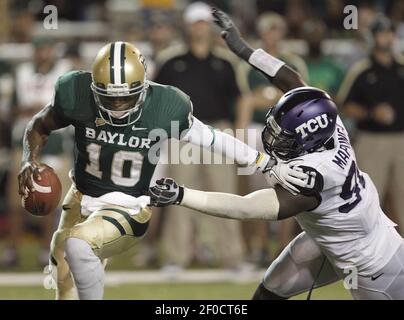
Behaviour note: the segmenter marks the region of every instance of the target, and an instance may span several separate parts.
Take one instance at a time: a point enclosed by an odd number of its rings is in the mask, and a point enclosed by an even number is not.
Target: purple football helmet
[[[265,150],[268,154],[279,158],[283,160],[287,160],[295,158],[303,154],[313,152],[326,144],[332,136],[336,127],[337,109],[335,104],[327,93],[319,89],[311,87],[299,87],[288,92],[283,95],[274,107],[270,109],[266,116],[266,124],[262,134],[262,139]]]

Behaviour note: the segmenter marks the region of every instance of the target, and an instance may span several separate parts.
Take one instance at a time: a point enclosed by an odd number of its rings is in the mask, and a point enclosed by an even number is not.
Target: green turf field
[[[117,286],[108,286],[105,290],[105,299],[214,299],[250,299],[259,282],[243,283],[206,283],[202,284],[186,283],[174,283],[132,284],[128,284]],[[54,291],[45,289],[41,286],[27,286],[22,287],[0,286],[0,300],[7,299],[54,299]],[[41,268],[37,262],[36,255],[38,251],[38,245],[36,241],[28,241],[33,239],[27,239],[22,244],[20,248],[21,263],[18,267],[0,270],[3,271],[17,273],[22,272],[41,272]],[[313,292],[312,299],[316,300],[323,299],[351,299],[349,292],[344,289],[341,282],[322,288],[318,289]],[[136,249],[129,251],[110,260],[107,269],[111,271],[125,270],[136,271],[130,261]],[[296,297],[298,299],[306,299],[307,293]],[[4,243],[0,243],[0,252],[4,247]]]
[[[42,269],[38,262],[37,257],[40,248],[37,239],[30,237],[26,237],[21,243],[18,250],[19,251],[20,263],[18,266],[10,268],[5,269],[0,267],[0,271],[13,272],[32,272],[30,271],[40,272]],[[131,263],[131,259],[135,253],[138,248],[136,247],[120,255],[115,256],[114,258],[109,260],[108,267],[109,270],[136,270]],[[5,249],[5,245],[4,241],[0,243],[0,253]]]
[[[192,299],[210,300],[221,299],[250,299],[257,285],[256,283],[240,284],[218,283],[194,284],[180,284],[174,283],[172,284],[151,284],[125,285],[114,287],[107,287],[105,291],[105,299],[183,299],[187,300]],[[54,291],[45,289],[41,287],[0,287],[0,300],[9,299],[54,299]],[[343,287],[341,283],[337,283],[326,287],[315,290],[312,296],[312,300],[335,299],[351,299],[350,295]],[[306,294],[295,297],[300,300],[306,298]]]

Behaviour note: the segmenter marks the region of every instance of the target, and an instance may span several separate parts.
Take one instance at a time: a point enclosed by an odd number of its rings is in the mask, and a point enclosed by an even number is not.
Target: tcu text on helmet
[[[303,123],[295,129],[296,133],[300,133],[302,137],[303,138],[307,137],[307,131],[311,133],[317,132],[316,131],[320,128],[325,128],[327,127],[329,123],[328,119],[327,114],[323,114],[321,115],[314,117],[316,118],[311,119],[304,123]]]

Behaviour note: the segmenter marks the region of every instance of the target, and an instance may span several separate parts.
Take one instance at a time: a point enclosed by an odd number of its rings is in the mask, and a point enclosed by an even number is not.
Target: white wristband
[[[262,49],[256,49],[251,55],[248,62],[252,65],[257,68],[271,77],[274,77],[279,70],[286,63],[269,54]]]

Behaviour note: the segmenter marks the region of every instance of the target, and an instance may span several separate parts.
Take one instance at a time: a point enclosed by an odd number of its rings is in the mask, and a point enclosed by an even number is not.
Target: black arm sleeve
[[[269,76],[260,70],[253,66],[256,69],[261,72],[267,77],[269,81],[283,92],[287,92],[293,89],[307,85],[302,78],[300,74],[293,70],[293,69],[286,64],[282,66],[274,77]]]

